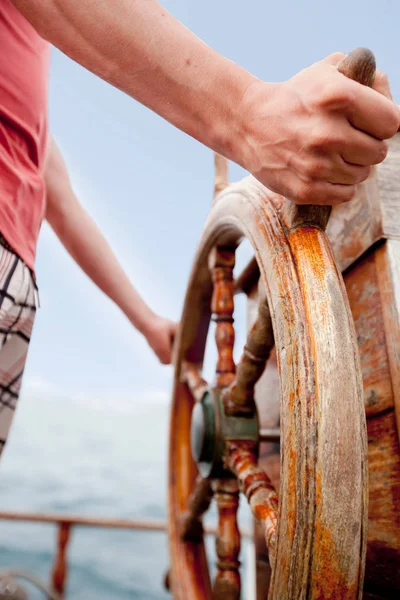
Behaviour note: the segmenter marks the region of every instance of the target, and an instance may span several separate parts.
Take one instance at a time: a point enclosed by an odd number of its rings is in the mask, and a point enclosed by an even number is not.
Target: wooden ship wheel
[[[237,519],[240,492],[247,500],[256,521],[257,597],[275,600],[386,598],[393,596],[363,595],[368,536],[368,457],[365,400],[365,345],[360,349],[360,332],[341,272],[385,236],[374,226],[381,217],[376,209],[376,173],[362,188],[350,207],[338,207],[333,210],[308,206],[298,208],[265,188],[251,176],[235,184],[227,185],[227,162],[217,155],[216,197],[201,237],[187,291],[180,328],[175,348],[175,375],[170,427],[169,494],[170,590],[175,600],[238,600],[241,596],[239,553],[241,542]],[[249,331],[243,353],[236,366],[233,359],[234,337],[234,295],[243,292],[247,294],[249,309]],[[211,583],[203,536],[202,518],[214,498],[218,512],[216,577]],[[375,68],[373,56],[365,51],[355,51],[340,65],[340,71],[366,85],[372,85]],[[218,354],[215,382],[207,383],[201,374],[210,319],[216,322],[215,338]],[[241,276],[234,281],[235,251],[243,239],[250,241],[255,257]],[[400,558],[400,536],[385,540],[393,556]],[[350,241],[342,242],[353,223],[361,223],[366,223]],[[396,567],[385,571],[386,584],[396,586]],[[400,467],[392,485],[400,497]],[[377,544],[372,560],[380,557]]]

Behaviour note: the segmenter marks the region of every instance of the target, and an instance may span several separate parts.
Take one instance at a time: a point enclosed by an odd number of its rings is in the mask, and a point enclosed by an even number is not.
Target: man
[[[387,152],[386,140],[394,135],[400,124],[400,110],[391,100],[389,87],[383,75],[378,76],[375,91],[342,77],[336,67],[344,55],[334,55],[281,84],[265,83],[213,51],[164,10],[156,0],[104,0],[100,2],[72,0],[0,0],[0,231],[3,237],[0,271],[1,327],[3,345],[0,351],[0,440],[5,441],[17,398],[35,310],[35,288],[32,276],[37,240],[42,219],[45,215],[70,253],[88,274],[124,311],[164,362],[170,360],[173,325],[168,321],[154,316],[128,281],[104,240],[73,195],[60,154],[47,133],[47,90],[49,41],[76,61],[147,106],[184,131],[214,150],[243,166],[268,187],[298,203],[333,204],[348,201],[354,196],[356,185],[368,177],[371,167],[384,159]]]

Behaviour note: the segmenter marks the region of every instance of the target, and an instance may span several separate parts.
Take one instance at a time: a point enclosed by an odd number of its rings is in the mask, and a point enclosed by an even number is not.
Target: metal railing
[[[67,553],[72,527],[90,527],[148,531],[162,532],[166,532],[167,528],[167,523],[161,520],[151,519],[141,520],[119,519],[115,519],[62,514],[47,514],[12,512],[5,512],[0,512],[0,520],[33,522],[38,523],[46,523],[58,526],[57,545],[53,566],[52,565],[50,586],[60,597],[64,597],[68,575],[68,560]],[[204,527],[204,534],[215,535],[216,529],[212,527]],[[253,536],[249,530],[242,530],[241,535],[248,538]]]

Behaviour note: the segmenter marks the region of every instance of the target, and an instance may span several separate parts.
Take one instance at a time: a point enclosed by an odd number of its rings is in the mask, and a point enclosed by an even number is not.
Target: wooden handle
[[[376,63],[374,55],[369,49],[363,48],[357,48],[347,55],[345,59],[339,64],[338,69],[340,73],[357,82],[368,87],[372,87],[374,83],[376,71]]]
[[[363,48],[357,48],[347,55],[338,67],[339,72],[365,86],[372,87],[374,82],[376,70],[376,63],[374,55],[369,49]],[[286,199],[283,208],[285,215],[285,220],[290,230],[304,223],[311,223],[325,229],[331,212],[331,206],[296,205]]]

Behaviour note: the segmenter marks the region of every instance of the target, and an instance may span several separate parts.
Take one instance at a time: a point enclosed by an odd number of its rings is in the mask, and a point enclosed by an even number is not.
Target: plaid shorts
[[[11,248],[0,234],[0,456],[4,447],[12,421],[19,395],[32,329],[38,303],[37,287],[32,272]]]

